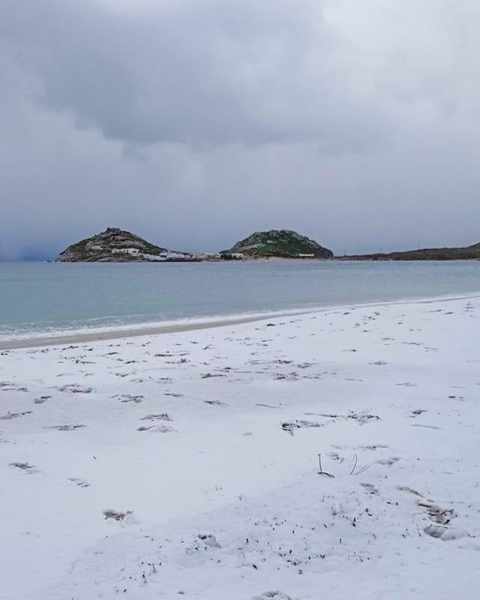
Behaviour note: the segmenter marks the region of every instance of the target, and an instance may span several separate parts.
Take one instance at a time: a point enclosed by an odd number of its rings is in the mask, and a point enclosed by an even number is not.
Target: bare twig
[[[324,476],[326,476],[330,478],[334,478],[335,477],[334,475],[323,470],[321,459],[321,455],[319,452],[318,457],[319,465],[319,469],[318,474]]]
[[[357,465],[358,461],[358,457],[356,453],[354,456],[354,460],[353,465],[351,470],[350,475],[354,475]]]

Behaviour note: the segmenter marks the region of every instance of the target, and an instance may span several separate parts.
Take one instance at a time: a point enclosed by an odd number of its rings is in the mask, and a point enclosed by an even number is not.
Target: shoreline
[[[0,339],[0,351],[20,350],[65,345],[91,343],[186,332],[213,329],[234,325],[253,323],[271,319],[302,316],[336,310],[345,310],[355,308],[383,307],[407,304],[426,304],[438,302],[450,302],[480,298],[480,292],[474,292],[470,294],[438,296],[392,300],[373,302],[323,305],[310,307],[304,309],[298,308],[252,314],[244,313],[223,316],[200,317],[189,320],[167,321],[163,323],[158,321],[151,324],[124,326],[93,330],[86,329],[69,332],[48,334],[13,336],[4,340]]]
[[[188,323],[184,322],[173,323],[169,322],[163,325],[148,326],[133,328],[115,329],[92,332],[77,332],[68,334],[44,336],[33,337],[0,341],[0,351],[35,348],[53,346],[118,340],[148,336],[218,328],[223,326],[244,324],[276,318],[309,314],[317,310],[280,313],[268,313],[263,315],[249,316],[240,316],[222,319],[213,319]]]

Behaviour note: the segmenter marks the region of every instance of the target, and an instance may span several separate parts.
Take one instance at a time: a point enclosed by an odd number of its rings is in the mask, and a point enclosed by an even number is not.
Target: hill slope
[[[333,257],[333,251],[323,247],[315,241],[301,235],[294,231],[286,230],[270,230],[272,231],[257,232],[238,242],[229,250],[223,252],[224,255],[241,254],[245,256],[258,258],[267,257],[298,258],[318,258],[327,259]]]
[[[150,243],[136,235],[118,228],[108,228],[103,232],[69,246],[56,258],[56,262],[138,262],[142,261],[151,262],[157,262],[177,260],[193,260],[193,256],[187,253],[173,252]]]

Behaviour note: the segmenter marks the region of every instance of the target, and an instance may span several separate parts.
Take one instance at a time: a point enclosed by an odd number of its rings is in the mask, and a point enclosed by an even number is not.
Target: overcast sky
[[[111,226],[126,228],[166,247],[188,250],[219,250],[256,230],[287,227],[306,234],[339,253],[410,248],[433,245],[462,245],[480,241],[480,4],[479,0],[88,0],[0,0],[0,257],[50,256],[72,242]]]

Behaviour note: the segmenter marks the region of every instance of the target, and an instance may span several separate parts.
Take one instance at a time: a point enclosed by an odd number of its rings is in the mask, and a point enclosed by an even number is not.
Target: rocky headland
[[[280,258],[303,259],[309,258],[318,259],[330,259],[334,256],[332,251],[322,246],[315,241],[294,231],[288,230],[269,230],[271,231],[256,232],[244,239],[238,242],[231,248],[222,252],[221,255],[225,258],[269,258],[276,257]]]
[[[71,245],[58,255],[55,262],[159,262],[192,261],[198,260],[191,253],[172,251],[155,245],[134,234],[117,228],[109,227],[105,231]]]

